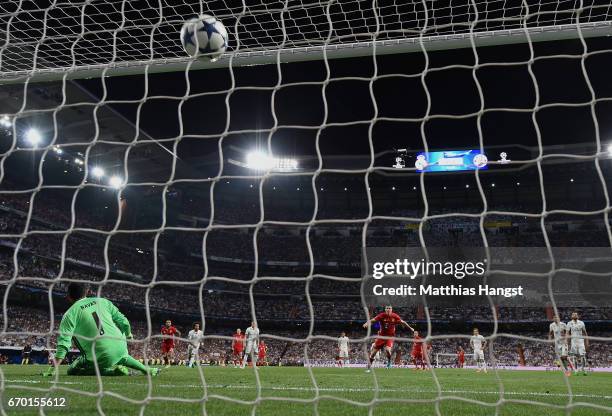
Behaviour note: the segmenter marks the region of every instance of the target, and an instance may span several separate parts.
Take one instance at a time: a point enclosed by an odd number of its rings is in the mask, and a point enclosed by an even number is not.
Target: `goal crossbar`
[[[370,55],[382,55],[468,48],[506,45],[533,42],[541,42],[585,38],[612,36],[612,21],[500,30],[466,33],[379,40],[375,41],[344,43],[315,46],[283,48],[267,48],[259,50],[229,52],[213,63],[206,58],[195,59],[189,57],[113,62],[98,64],[0,72],[0,85],[28,82],[45,82],[69,79],[95,78],[103,76],[121,76],[148,73],[183,72],[187,70],[193,70],[262,65],[320,60],[362,57]]]

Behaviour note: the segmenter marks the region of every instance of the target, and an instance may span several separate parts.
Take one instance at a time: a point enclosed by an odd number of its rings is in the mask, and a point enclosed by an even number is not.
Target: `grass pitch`
[[[573,376],[566,380],[560,372],[501,371],[479,374],[467,369],[438,369],[433,372],[402,369],[377,369],[368,375],[363,369],[347,368],[321,368],[311,369],[292,367],[264,367],[257,370],[216,367],[202,367],[198,369],[175,367],[166,370],[150,384],[146,376],[108,377],[99,380],[95,377],[72,377],[65,375],[66,367],[62,368],[58,384],[38,375],[46,366],[0,366],[2,387],[2,414],[19,415],[41,414],[39,407],[8,407],[9,399],[19,397],[62,397],[66,399],[66,407],[44,407],[45,415],[80,416],[97,414],[114,415],[274,415],[368,415],[370,410],[373,415],[513,415],[593,415],[612,414],[612,373],[593,373],[586,376]]]

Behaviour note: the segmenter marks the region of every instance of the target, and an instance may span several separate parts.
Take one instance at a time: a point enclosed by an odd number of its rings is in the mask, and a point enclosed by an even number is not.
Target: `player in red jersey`
[[[458,368],[462,368],[464,367],[465,359],[465,352],[461,345],[460,347],[459,345],[457,352],[457,366]]]
[[[419,335],[418,331],[414,331],[413,337],[414,339],[412,347],[411,356],[411,360],[417,371],[420,367],[425,370],[423,340]]]
[[[377,337],[371,350],[368,362],[367,369],[368,373],[375,357],[379,350],[384,347],[385,352],[387,356],[387,368],[391,368],[391,352],[393,347],[396,330],[396,325],[400,324],[414,332],[414,329],[397,314],[392,311],[392,306],[388,305],[385,308],[385,312],[379,314],[375,317],[363,324],[364,329],[379,321],[380,329],[378,332],[379,337]]]
[[[176,335],[181,336],[181,332],[173,326],[171,320],[166,320],[165,325],[161,329],[161,333],[164,337],[162,339],[161,349],[162,353],[162,364],[166,362],[166,367],[169,367],[174,360],[174,349],[175,345],[174,336]]]
[[[267,347],[267,346],[263,340],[259,343],[258,356],[258,364],[261,365],[267,365],[266,361]]]
[[[245,337],[240,328],[238,328],[233,336],[232,342],[233,364],[238,367],[241,363],[244,346]]]

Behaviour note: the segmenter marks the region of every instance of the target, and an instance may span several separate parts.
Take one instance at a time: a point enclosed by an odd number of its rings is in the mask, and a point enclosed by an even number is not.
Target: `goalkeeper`
[[[95,362],[101,375],[129,375],[129,368],[155,376],[161,371],[157,368],[149,368],[132,357],[128,353],[126,338],[132,338],[130,323],[114,304],[107,299],[95,297],[85,297],[87,290],[85,286],[77,283],[71,283],[68,287],[67,299],[72,305],[64,315],[60,324],[55,359],[55,366],[51,366],[42,376],[50,376],[54,374],[55,368],[61,364],[70,348],[72,339],[80,352],[80,357],[71,363],[67,371],[67,375],[96,375]]]

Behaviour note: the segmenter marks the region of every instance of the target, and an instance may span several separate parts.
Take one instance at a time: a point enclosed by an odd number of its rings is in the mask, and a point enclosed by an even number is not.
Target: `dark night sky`
[[[141,109],[141,127],[155,138],[178,137],[181,117],[186,139],[193,135],[222,134],[227,120],[225,101],[230,82],[229,69],[192,71],[189,75],[189,97],[179,110],[181,98],[186,92],[185,73],[150,74],[148,97]],[[327,86],[326,97],[329,108],[328,123],[362,121],[359,126],[329,127],[323,130],[320,141],[323,154],[368,154],[368,121],[375,115],[369,88],[369,80],[374,74],[373,57],[330,60],[332,82]],[[535,102],[535,90],[525,63],[511,66],[485,66],[475,71],[482,88],[485,108],[506,108],[511,110],[486,113],[481,120],[485,146],[516,144],[537,146],[531,111],[511,111],[532,108]],[[532,68],[537,80],[541,105],[588,103],[590,96],[581,68],[582,47],[579,41],[534,43],[537,58]],[[380,117],[419,118],[425,116],[426,98],[420,77],[404,77],[421,73],[424,67],[423,53],[381,56],[377,58],[379,77],[373,87]],[[450,65],[475,65],[471,48],[429,53],[430,68],[425,79],[431,96],[431,115],[464,115],[478,111],[480,101],[471,68],[435,69]],[[322,82],[325,78],[325,67],[322,61],[282,65],[282,85],[297,82],[318,82],[313,85],[285,86],[277,91],[275,110],[279,125],[317,126],[323,122]],[[234,68],[237,88],[230,97],[231,131],[245,129],[266,129],[273,126],[271,104],[272,88],[278,81],[276,65]],[[544,145],[594,141],[594,131],[590,106],[579,107],[555,106],[539,110],[536,119],[540,126]],[[477,118],[471,117],[462,119],[430,119],[424,124],[427,141],[431,149],[444,149],[478,147]],[[400,147],[422,149],[421,122],[379,120],[373,129],[375,152]],[[273,150],[279,154],[314,155],[315,130],[281,129],[273,135]],[[597,98],[612,97],[612,88],[607,75],[612,63],[612,54],[608,52],[588,56],[586,67]],[[526,44],[509,46],[478,48],[479,64],[518,62],[528,60],[529,52]],[[107,78],[108,100],[140,99],[143,95],[143,76]],[[231,134],[223,142],[249,148],[266,144],[268,132],[256,134]],[[611,134],[610,104],[602,100],[595,106],[603,141]],[[588,39],[589,53],[610,47],[610,39]],[[121,104],[114,107],[135,121],[136,105]],[[100,95],[100,80],[86,80],[80,82],[95,94]],[[342,77],[365,77],[365,80],[347,80]],[[184,154],[191,154],[191,146],[184,146]],[[192,140],[193,146],[200,146],[203,140]],[[263,90],[245,89],[249,87],[267,87]],[[561,54],[573,57],[550,58]],[[204,97],[197,94],[218,92]],[[387,73],[400,75],[388,78]]]
[[[178,138],[182,119],[184,134],[177,148],[177,178],[205,179],[218,173],[218,142],[227,120],[225,100],[230,86],[230,70],[226,69],[193,71],[189,75],[189,96],[184,100],[187,85],[184,72],[149,75],[149,91],[140,110],[141,128],[157,139]],[[537,146],[537,137],[532,118],[535,101],[535,89],[527,69],[528,44],[477,49],[480,66],[476,73],[482,88],[485,109],[505,108],[509,111],[486,112],[480,119],[485,150],[492,160],[501,149],[507,149],[513,161],[532,157],[528,152],[522,152],[514,145]],[[575,41],[534,43],[536,59],[532,67],[537,80],[541,105],[561,104],[540,109],[536,115],[545,154],[564,152],[549,146],[577,143],[591,143],[586,152],[594,152],[595,130],[589,105],[572,106],[590,102],[590,94],[581,69],[582,44]],[[430,150],[478,148],[478,117],[456,119],[436,117],[440,115],[462,116],[478,111],[480,102],[472,71],[475,61],[472,49],[429,52],[430,65],[425,78],[431,98],[431,117],[423,125]],[[353,169],[365,168],[369,163],[368,135],[374,113],[369,87],[374,69],[372,57],[329,61],[331,72],[326,92],[329,113],[327,123],[360,122],[356,125],[327,127],[321,130],[319,140],[324,168],[337,167],[335,156],[365,155],[341,166]],[[426,113],[426,95],[419,76],[424,67],[423,53],[377,56],[378,74],[373,86],[379,113],[372,134],[375,154],[404,146],[417,152],[423,149],[422,121],[387,121],[383,118],[422,118]],[[281,128],[272,135],[272,148],[276,155],[315,156],[316,128],[325,121],[322,94],[326,66],[320,61],[282,65],[281,88],[277,90],[275,112],[280,126],[293,125],[311,126],[307,129]],[[234,68],[237,89],[230,96],[230,134],[223,139],[225,157],[241,157],[230,148],[236,146],[245,150],[267,146],[268,130],[273,126],[271,103],[272,88],[279,81],[276,65]],[[612,135],[612,87],[608,74],[612,66],[611,39],[587,39],[589,53],[585,63],[597,100],[595,107],[602,145],[606,149]],[[527,196],[539,197],[540,190],[537,167],[532,162],[520,172],[493,168],[483,173],[488,197],[510,188],[515,202]],[[548,209],[567,208],[565,184],[571,177],[583,182],[579,188],[598,195],[590,199],[595,210],[602,207],[602,187],[590,161],[584,161],[559,176],[558,165],[544,168],[545,187],[554,181],[563,182],[557,203],[549,196]],[[457,190],[456,198],[441,199],[447,208],[452,201],[459,205],[482,203],[473,172],[462,174],[426,175],[427,195],[442,194],[446,185]],[[105,78],[109,101],[141,100],[144,93],[144,75]],[[158,171],[152,175],[128,162],[130,182],[168,181],[172,157],[159,149],[151,163]],[[419,176],[412,173],[405,178],[394,177],[375,188],[385,190],[396,185],[404,192],[420,185]],[[367,203],[363,173],[343,175],[354,182],[350,186],[360,203]],[[115,103],[113,107],[134,122],[139,103]],[[309,174],[301,178],[299,197],[312,202]],[[99,98],[102,94],[101,79],[78,81]],[[255,173],[226,165],[223,175],[242,175]],[[253,181],[232,182],[241,193],[240,185],[257,197],[257,188],[248,188]],[[392,153],[376,161],[377,166],[391,167],[394,158]],[[198,185],[204,201],[208,199],[208,186],[203,182]],[[265,187],[281,186],[283,181],[269,178]],[[386,181],[377,170],[369,179]],[[236,134],[241,129],[262,130],[257,133]],[[574,208],[581,209],[585,198],[581,194]],[[81,177],[75,174],[69,181],[75,185],[80,183]],[[308,85],[286,85],[297,82],[315,82]],[[319,179],[325,180],[335,175],[325,173]],[[316,169],[315,160],[304,168]],[[286,198],[297,198],[299,193],[290,193]],[[518,65],[487,65],[513,62]],[[295,183],[285,187],[295,192]],[[350,80],[345,77],[364,77],[360,80]],[[440,69],[450,65],[468,66]],[[124,171],[120,160],[117,171]],[[608,172],[608,162],[601,165]]]

